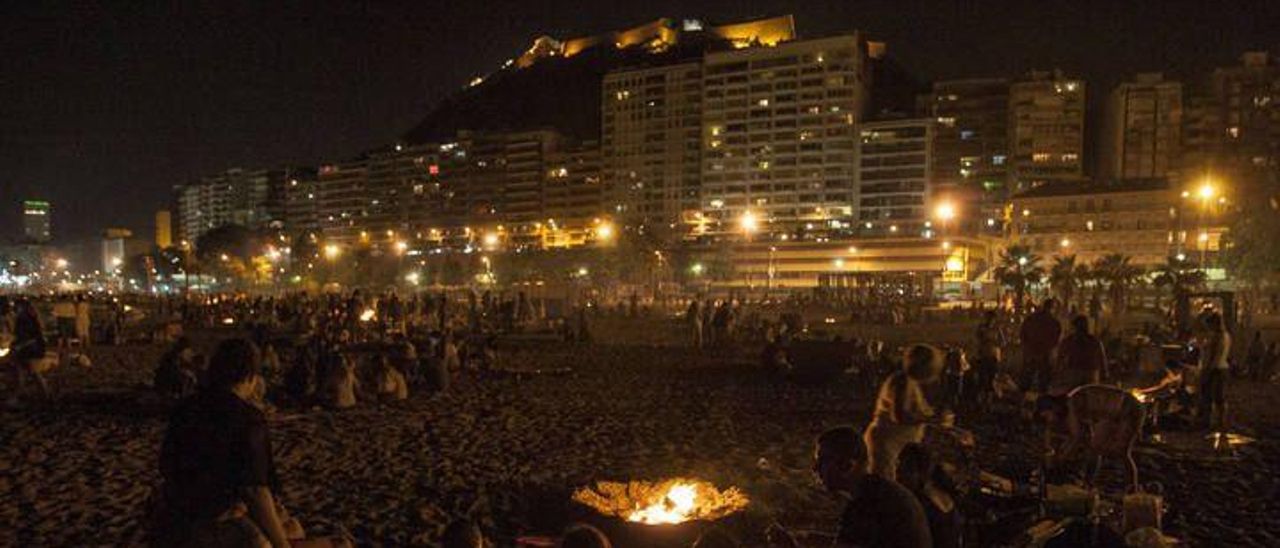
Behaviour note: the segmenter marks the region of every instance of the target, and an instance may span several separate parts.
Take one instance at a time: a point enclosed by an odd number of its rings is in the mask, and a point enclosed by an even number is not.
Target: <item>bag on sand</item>
[[[1122,506],[1123,510],[1122,531],[1126,533],[1145,528],[1152,528],[1158,532],[1161,528],[1163,509],[1162,485],[1157,484],[1148,487],[1148,492],[1139,491],[1127,494],[1123,497]]]

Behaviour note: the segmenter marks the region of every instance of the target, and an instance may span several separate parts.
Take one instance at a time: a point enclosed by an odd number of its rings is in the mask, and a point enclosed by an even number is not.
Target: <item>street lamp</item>
[[[324,246],[323,251],[325,258],[332,261],[337,259],[341,254],[341,249],[338,245],[334,244],[328,244]]]
[[[743,213],[739,219],[739,225],[748,238],[759,229],[759,220],[755,214],[752,211],[748,210]]]
[[[614,225],[608,221],[602,221],[597,224],[594,230],[597,239],[603,242],[612,240],[615,233]]]

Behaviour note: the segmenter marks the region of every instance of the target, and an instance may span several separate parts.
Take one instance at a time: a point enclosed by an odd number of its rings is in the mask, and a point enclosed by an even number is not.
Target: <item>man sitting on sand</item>
[[[339,409],[354,407],[357,402],[356,394],[360,387],[358,379],[355,373],[354,364],[351,359],[338,353],[333,353],[326,356],[319,381],[318,398],[329,407]]]
[[[384,355],[378,355],[373,358],[373,367],[371,372],[372,388],[374,397],[381,401],[402,401],[408,398],[408,386],[404,375],[397,369],[391,365],[389,356]]]
[[[903,548],[928,548],[933,545],[929,526],[922,508],[915,495],[894,481],[875,474],[867,473],[867,449],[855,428],[846,426],[830,429],[820,435],[816,441],[814,472],[825,487],[845,500],[845,507],[841,516],[835,546],[842,547],[865,546]],[[770,539],[775,546],[792,547],[799,546],[791,536],[777,527],[769,532]]]
[[[300,524],[289,518],[273,495],[279,491],[265,415],[248,400],[263,381],[260,372],[260,358],[256,347],[246,339],[233,339],[221,342],[212,356],[205,385],[199,393],[181,404],[172,416],[162,444],[160,469],[164,482],[160,509],[157,515],[154,545],[191,547],[270,546],[277,547],[346,545],[325,539],[306,540]]]

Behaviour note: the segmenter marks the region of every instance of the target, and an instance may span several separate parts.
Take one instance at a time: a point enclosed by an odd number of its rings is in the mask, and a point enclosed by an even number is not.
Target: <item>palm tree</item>
[[[1092,268],[1098,280],[1106,285],[1108,297],[1114,316],[1121,316],[1125,310],[1129,291],[1143,273],[1143,268],[1131,264],[1131,257],[1120,253],[1113,253],[1101,257],[1096,260]]]
[[[1181,297],[1195,290],[1203,288],[1207,280],[1207,275],[1196,263],[1183,256],[1170,256],[1166,263],[1156,268],[1153,282],[1158,287],[1168,286],[1171,292],[1175,309],[1175,314],[1179,326],[1189,315],[1189,303]]]
[[[1054,262],[1049,269],[1048,280],[1056,297],[1062,302],[1064,307],[1069,308],[1088,274],[1086,265],[1077,262],[1077,255],[1073,255],[1055,257]]]
[[[1023,310],[1027,291],[1030,285],[1040,283],[1044,277],[1045,271],[1040,265],[1041,257],[1031,252],[1029,247],[1021,245],[1014,245],[1000,252],[999,263],[994,272],[995,277],[1000,283],[1013,291],[1015,295],[1015,312],[1020,315]]]

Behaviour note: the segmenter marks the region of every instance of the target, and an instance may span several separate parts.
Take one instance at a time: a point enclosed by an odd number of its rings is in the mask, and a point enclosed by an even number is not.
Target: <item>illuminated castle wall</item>
[[[542,36],[536,39],[533,44],[515,63],[520,67],[528,67],[543,58],[557,56],[571,57],[594,47],[605,45],[617,48],[644,47],[652,51],[661,51],[677,43],[682,33],[695,32],[704,32],[731,42],[736,47],[747,47],[755,45],[773,46],[796,38],[794,19],[790,14],[776,17],[704,28],[701,21],[690,19],[677,22],[669,18],[663,18],[638,26],[618,31],[560,41],[548,36]]]

